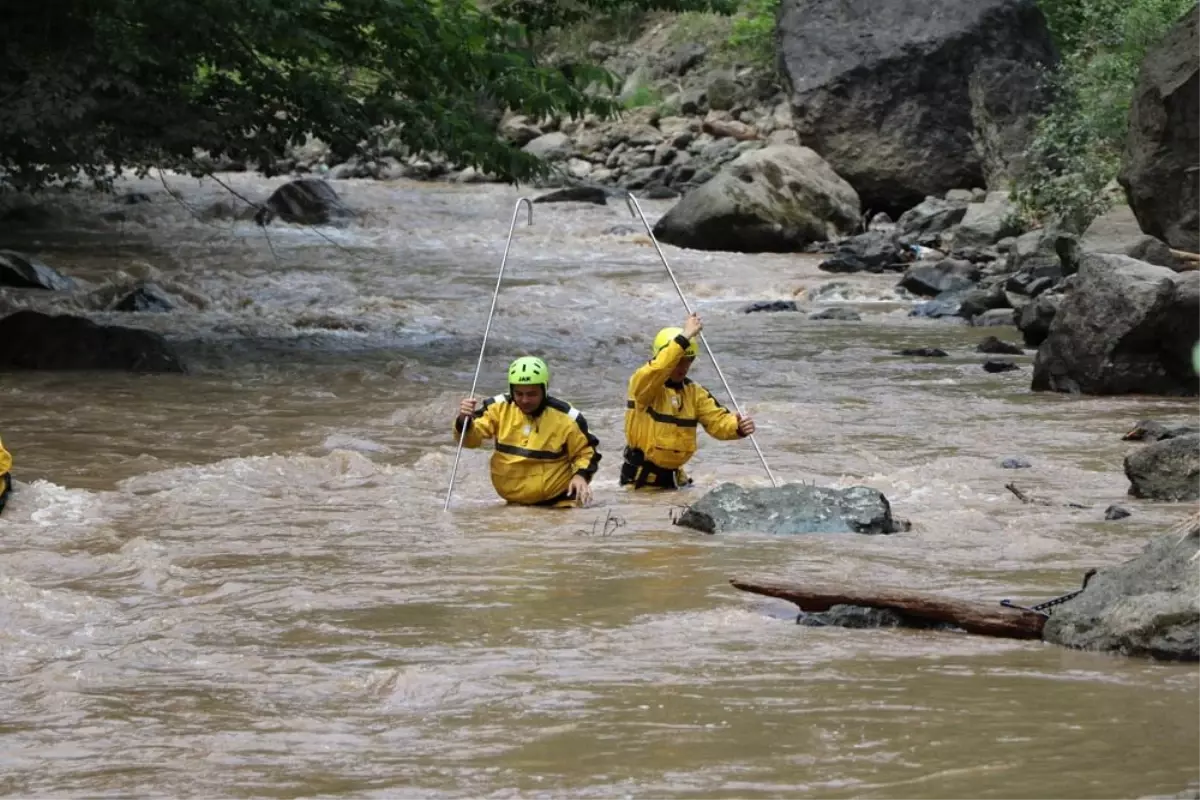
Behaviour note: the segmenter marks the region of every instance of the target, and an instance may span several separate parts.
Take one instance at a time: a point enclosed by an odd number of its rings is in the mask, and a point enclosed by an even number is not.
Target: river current
[[[626,493],[617,486],[626,382],[660,327],[682,323],[685,308],[648,239],[624,206],[540,205],[517,225],[476,394],[500,393],[509,360],[531,352],[549,361],[553,393],[581,408],[602,445],[593,507],[563,511],[505,507],[488,483],[486,451],[463,451],[449,511],[442,511],[455,454],[449,428],[458,400],[469,391],[515,200],[528,190],[499,186],[340,181],[335,187],[363,219],[351,226],[307,228],[210,217],[231,195],[216,183],[173,176],[124,182],[151,200],[134,206],[87,194],[62,201],[51,226],[0,231],[0,245],[34,254],[82,283],[68,296],[0,289],[0,313],[22,307],[68,311],[163,332],[190,366],[188,375],[17,373],[0,374],[0,436],[14,456],[17,491],[0,521],[0,793],[24,797],[1128,798],[1177,793],[1200,782],[1200,699],[1196,668],[946,632],[799,627],[793,605],[735,591],[729,578],[880,583],[987,601],[1039,602],[1077,588],[1084,570],[1129,559],[1193,508],[1128,498],[1122,434],[1142,417],[1196,424],[1195,400],[1073,397],[1030,391],[1031,355],[1015,357],[1021,370],[989,375],[973,346],[988,334],[1019,342],[1018,332],[912,318],[895,274],[834,276],[818,271],[819,256],[664,251],[739,404],[757,420],[763,457],[779,481],[878,488],[912,529],[892,536],[701,534],[672,524],[679,508],[719,484],[769,485],[751,443],[703,440],[690,468],[697,485],[676,495]],[[109,297],[148,277],[180,299],[170,315],[102,312]],[[748,302],[779,299],[858,310],[862,321],[811,320],[808,313],[741,314]],[[221,177],[237,193],[260,200],[281,181],[233,174]],[[706,356],[691,374],[728,405],[729,394]],[[898,348],[942,347],[945,359],[897,357]],[[672,202],[642,201],[651,225]],[[1106,523],[1103,509],[1117,502],[1133,516]],[[1007,482],[1047,503],[1020,502]],[[1003,469],[1007,457],[1027,459],[1029,469]]]

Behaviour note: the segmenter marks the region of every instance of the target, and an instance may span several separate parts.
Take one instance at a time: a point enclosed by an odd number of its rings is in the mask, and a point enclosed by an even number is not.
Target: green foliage
[[[674,45],[690,42],[700,42],[710,45],[714,62],[726,66],[736,62],[762,69],[774,69],[776,56],[775,35],[778,0],[738,0],[736,13],[729,17],[713,13],[695,12],[681,14],[674,24],[669,40]]]
[[[691,12],[712,12],[720,14],[731,14],[736,8],[737,0],[498,0],[491,7],[492,13],[521,25],[533,32],[547,31],[554,28],[562,28],[591,20],[620,18],[628,14],[656,10],[680,13]]]
[[[119,170],[194,166],[197,152],[241,160],[268,173],[279,156],[311,135],[327,142],[338,156],[372,152],[383,129],[414,153],[440,152],[453,162],[515,180],[543,174],[546,165],[496,136],[497,114],[507,107],[531,117],[597,115],[608,118],[619,110],[616,101],[587,87],[615,88],[612,75],[586,63],[560,68],[540,64],[529,44],[530,33],[620,5],[678,10],[718,7],[725,0],[502,0],[485,9],[468,0],[48,0],[40,3],[9,4],[0,37],[0,186],[26,189],[84,178],[104,186]]]
[[[776,46],[775,37],[777,12],[780,0],[743,0],[740,11],[735,17],[730,35],[727,41],[728,48],[754,66],[765,68],[773,67],[776,59]]]
[[[669,31],[668,42],[674,46],[695,42],[706,44],[722,43],[727,40],[733,25],[733,17],[713,13],[697,12],[687,12],[679,15]]]
[[[624,107],[628,109],[643,107],[652,107],[661,106],[663,102],[662,94],[655,88],[648,86],[639,86],[628,96],[624,102]]]
[[[1012,195],[1028,225],[1058,221],[1070,229],[1080,230],[1111,205],[1112,196],[1102,190],[1116,177],[1125,141],[1130,104],[1139,68],[1148,50],[1196,0],[1040,0],[1051,32],[1064,54],[1061,66],[1045,77],[1055,99],[1048,113],[1040,122],[1028,154],[1027,169],[1014,184]]]

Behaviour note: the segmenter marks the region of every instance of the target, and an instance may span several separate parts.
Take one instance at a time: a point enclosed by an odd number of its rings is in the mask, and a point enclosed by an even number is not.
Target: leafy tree
[[[454,162],[514,180],[535,176],[545,169],[539,161],[497,137],[492,107],[507,108],[536,117],[550,114],[611,116],[619,109],[614,100],[588,86],[612,87],[612,75],[583,63],[566,70],[540,64],[528,45],[530,32],[617,4],[618,0],[567,1],[502,0],[485,9],[468,0],[43,0],[9,5],[0,36],[0,186],[32,190],[54,181],[76,182],[82,176],[104,186],[123,169],[194,165],[197,152],[240,160],[267,172],[285,151],[313,134],[343,156],[372,149],[384,130],[412,152],[439,152]],[[622,0],[645,7],[719,6],[723,0]]]
[[[1046,116],[1041,120],[1029,151],[1028,168],[1013,186],[1013,196],[1026,220],[1033,224],[1056,222],[1079,232],[1112,204],[1112,194],[1103,190],[1117,175],[1126,136],[1130,104],[1140,66],[1148,49],[1156,43],[1196,0],[1039,0],[1048,25],[1064,55],[1059,69],[1045,76],[1057,98]]]

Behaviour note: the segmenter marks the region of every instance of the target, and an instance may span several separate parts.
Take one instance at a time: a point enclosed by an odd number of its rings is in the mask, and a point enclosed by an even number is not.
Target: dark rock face
[[[1200,64],[1198,60],[1200,7],[1193,5],[1161,42],[1148,53],[1142,65],[1130,112],[1129,127],[1119,180],[1142,230],[1178,249],[1200,253],[1200,172],[1197,168],[1197,154],[1200,150]]]
[[[725,483],[712,490],[685,511],[676,524],[709,533],[733,531],[787,534],[820,533],[852,533],[887,534],[902,529],[891,516],[890,504],[879,491],[862,486],[840,489],[793,484],[776,487],[746,489],[733,483]]]
[[[858,192],[864,208],[890,213],[893,217],[930,195],[941,196],[951,189],[988,185],[988,178],[1012,172],[1031,135],[1033,121],[1046,100],[1037,87],[1037,64],[1054,65],[1059,60],[1042,16],[1033,0],[870,0],[783,0],[777,17],[781,59],[791,89],[794,123],[801,142],[819,152]]]
[[[100,326],[86,319],[66,315],[52,316],[32,311],[21,311],[0,319],[0,369],[55,370],[126,370],[136,372],[186,372],[184,366],[161,336],[149,331],[116,326]]]

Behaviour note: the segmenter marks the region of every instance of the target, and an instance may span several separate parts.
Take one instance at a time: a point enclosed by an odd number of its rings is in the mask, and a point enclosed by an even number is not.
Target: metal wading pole
[[[528,225],[533,225],[533,211],[531,199],[523,196],[515,204],[499,271],[486,323],[478,359],[469,396],[474,398],[480,373],[488,336],[495,311],[502,280],[517,221],[522,204],[526,205],[528,212]],[[465,422],[460,435],[443,511],[448,511],[450,503],[454,481],[467,430],[467,425]]]
[[[636,208],[636,216],[640,218],[652,243],[676,290],[688,314],[693,314],[692,310],[652,230],[641,209],[640,205],[632,193],[626,193],[625,198],[632,214]],[[742,412],[736,400],[711,348],[701,332],[698,337],[707,352],[718,375],[737,413],[741,416]],[[749,437],[768,476],[773,486],[779,487],[753,434]]]

